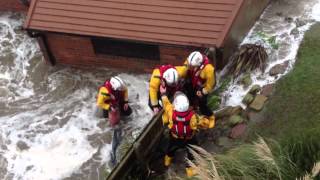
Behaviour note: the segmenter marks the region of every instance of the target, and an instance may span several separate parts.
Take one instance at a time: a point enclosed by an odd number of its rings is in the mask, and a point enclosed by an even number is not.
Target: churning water
[[[82,70],[66,67],[51,67],[45,63],[35,40],[28,37],[20,28],[23,22],[23,17],[18,14],[6,13],[0,15],[0,179],[39,179],[43,180],[50,179],[104,179],[110,156],[112,131],[105,120],[96,116],[96,96],[98,88],[106,79],[117,72],[106,69],[90,70]],[[296,53],[305,31],[313,24],[312,19],[320,20],[320,3],[314,7],[314,1],[301,1],[289,0],[276,2],[269,6],[246,38],[243,43],[260,43],[266,47],[270,56],[268,67],[265,73],[257,72],[253,75],[254,84],[262,85],[272,83],[282,76],[272,77],[267,74],[270,68],[285,61],[289,61],[288,72],[294,64]],[[147,89],[149,75],[141,75],[119,74],[129,85],[129,96],[130,104],[134,110],[131,120],[123,123],[129,135],[136,136],[144,125],[148,123],[152,115],[147,105]],[[242,98],[248,90],[237,84],[237,79],[224,94],[224,100],[226,105],[240,105]],[[274,49],[267,43],[257,36],[257,32],[262,32],[270,36],[276,36],[279,49]]]
[[[103,84],[104,80],[116,73],[106,69],[88,71],[62,67],[50,67],[45,63],[35,40],[30,38],[20,30],[23,19],[19,14],[6,13],[0,15],[0,179],[61,179],[69,177],[73,179],[104,179],[110,152],[112,131],[105,120],[96,116],[96,107],[95,103],[98,87]],[[152,115],[147,106],[147,95],[148,75],[139,75],[119,74],[128,83],[130,104],[134,110],[131,120],[123,124],[134,137],[150,119]]]
[[[244,97],[253,85],[257,84],[261,86],[261,87],[267,84],[272,84],[293,68],[295,62],[298,49],[306,31],[308,30],[315,21],[320,21],[320,0],[304,0],[300,1],[290,0],[278,0],[271,3],[260,18],[256,23],[242,43],[262,44],[266,49],[269,56],[265,72],[258,71],[254,72],[251,76],[253,82],[251,86],[245,88],[238,83],[241,78],[236,79],[223,94],[224,105],[234,106],[239,105],[245,106],[241,102]],[[276,65],[284,63],[284,62],[288,62],[288,67],[284,73],[276,76],[270,76],[269,73],[270,69]],[[270,37],[275,37],[276,42],[272,43],[267,42]],[[279,46],[276,49],[274,45]]]

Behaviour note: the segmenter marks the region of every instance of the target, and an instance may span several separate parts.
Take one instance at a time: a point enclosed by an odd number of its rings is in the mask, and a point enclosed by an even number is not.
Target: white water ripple
[[[58,66],[52,67],[46,65],[35,40],[28,37],[23,31],[19,30],[23,20],[20,14],[7,13],[0,15],[0,143],[0,179],[9,179],[46,180],[70,178],[91,179],[104,179],[104,173],[108,168],[109,155],[111,149],[110,138],[112,131],[105,119],[96,115],[96,96],[99,87],[107,78],[118,73],[108,69],[84,70]],[[149,75],[141,75],[119,74],[128,83],[129,93],[129,103],[134,109],[132,120],[122,125],[131,129],[132,136],[136,136],[151,118],[152,114],[147,105],[147,86]]]
[[[277,10],[280,9],[276,3],[271,4],[265,11],[248,34],[242,43],[243,44],[249,43],[250,44],[259,44],[265,47],[269,56],[266,70],[264,73],[258,70],[251,73],[251,77],[253,82],[249,87],[245,87],[239,83],[240,77],[234,80],[223,94],[223,105],[232,106],[240,105],[245,108],[246,107],[241,101],[253,85],[259,85],[262,87],[265,85],[274,83],[293,68],[298,50],[305,33],[314,23],[312,19],[317,16],[313,14],[319,13],[319,4],[316,4],[313,9],[308,6],[315,3],[311,2],[305,4],[306,5],[300,8],[304,10],[297,10],[295,14],[283,12],[285,13],[281,15],[277,15]],[[276,76],[270,76],[269,73],[270,69],[276,65],[284,63],[285,62],[289,63],[288,67],[284,73]],[[256,34],[261,32],[266,33],[269,37],[276,36],[277,44],[279,44],[279,49],[273,49],[269,43],[262,39],[263,38]],[[298,8],[300,7],[293,7],[297,4],[291,3],[293,4],[287,4],[284,8],[291,9]],[[298,26],[298,21],[303,21],[304,25]],[[286,20],[286,18],[291,19],[293,20]],[[292,32],[296,30],[296,34]]]

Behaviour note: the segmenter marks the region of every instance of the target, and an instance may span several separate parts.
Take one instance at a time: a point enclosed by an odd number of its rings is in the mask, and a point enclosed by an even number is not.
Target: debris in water
[[[117,149],[122,139],[122,129],[119,127],[115,128],[114,128],[113,132],[112,143],[112,151],[110,153],[111,160],[110,161],[112,167],[114,167],[117,163],[118,159],[117,161]]]
[[[263,73],[266,68],[266,62],[268,58],[268,55],[266,51],[263,46],[254,44],[245,44],[240,47],[240,48],[230,59],[231,64],[229,67],[229,74],[233,75],[235,77],[239,76],[240,74],[245,72],[252,71],[258,68],[259,68]]]

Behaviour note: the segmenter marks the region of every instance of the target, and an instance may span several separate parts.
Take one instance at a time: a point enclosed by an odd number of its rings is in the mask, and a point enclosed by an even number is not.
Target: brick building
[[[145,0],[32,0],[24,27],[32,36],[37,38],[46,60],[52,64],[61,64],[96,68],[101,66],[124,69],[132,71],[146,71],[158,64],[169,63],[176,65],[181,64],[190,52],[194,50],[203,50],[210,47],[216,47],[223,55],[217,61],[218,66],[222,66],[226,63],[226,59],[243,38],[267,5],[270,0]]]
[[[0,0],[0,11],[7,11],[22,12],[26,12],[28,9],[29,4],[29,0]]]

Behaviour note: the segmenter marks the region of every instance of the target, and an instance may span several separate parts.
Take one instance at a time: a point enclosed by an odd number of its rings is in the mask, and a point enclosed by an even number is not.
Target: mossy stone
[[[229,125],[231,126],[234,126],[243,122],[244,122],[244,120],[241,116],[237,115],[234,115],[230,117],[228,123],[229,121]]]
[[[243,99],[242,102],[247,105],[251,103],[254,99],[254,96],[252,94],[248,93]]]
[[[261,91],[261,86],[256,84],[257,85],[253,85],[249,91],[250,94],[255,95],[260,91]]]

